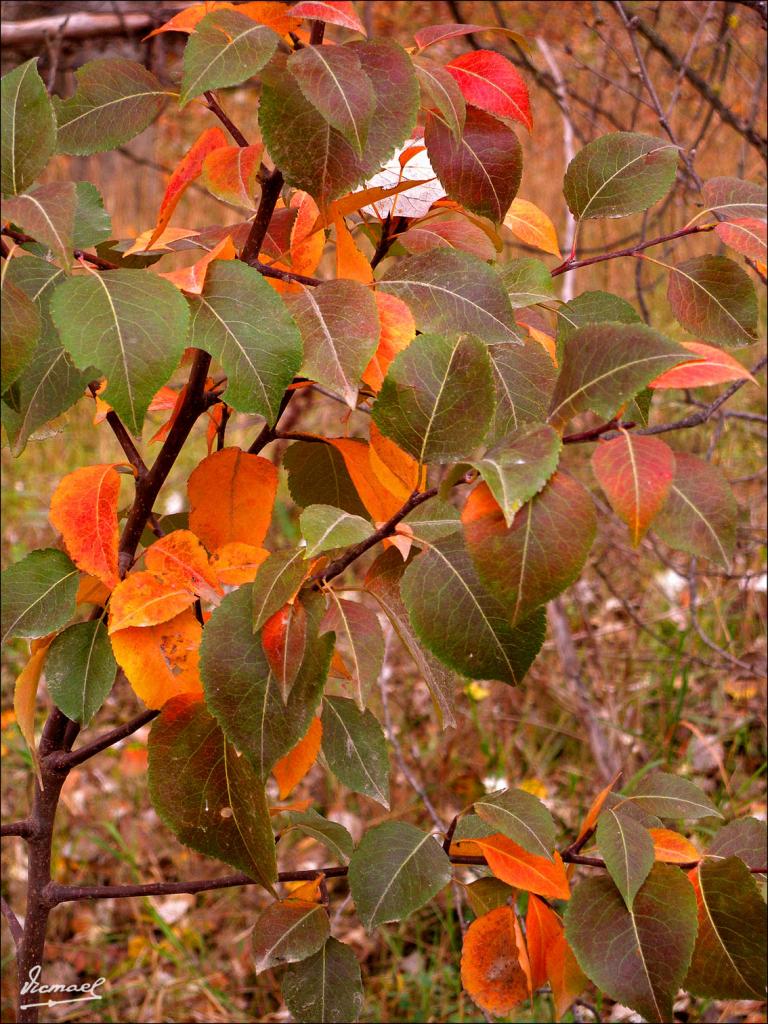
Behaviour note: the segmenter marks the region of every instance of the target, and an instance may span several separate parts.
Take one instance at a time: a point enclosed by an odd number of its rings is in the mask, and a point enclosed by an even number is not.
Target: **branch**
[[[250,145],[247,139],[222,108],[218,102],[213,92],[207,90],[204,94],[208,107],[219,119],[226,128],[239,147],[244,148]]]
[[[593,428],[582,432],[565,435],[562,439],[562,444],[569,444],[584,443],[596,440],[604,434],[616,429],[621,428],[627,430],[635,426],[635,422],[623,422],[615,418],[611,420]]]
[[[138,478],[144,478],[149,471],[130,434],[114,410],[110,410],[106,416],[106,421],[110,426],[127,459],[136,471]],[[88,387],[95,400],[97,396],[97,386],[91,382]]]
[[[143,712],[128,722],[99,736],[88,744],[72,752],[54,751],[46,759],[46,765],[53,771],[58,773],[67,772],[104,750],[112,746],[121,740],[131,735],[158,716],[159,711],[150,709]]]
[[[100,270],[113,270],[118,269],[118,265],[103,259],[97,255],[80,249],[73,249],[73,255],[76,260],[84,260]],[[32,243],[41,244],[33,237],[6,226],[2,226],[2,234],[12,239],[18,244]]]
[[[578,260],[569,258],[551,271],[551,276],[555,277],[579,268],[625,256],[633,256],[646,249],[675,239],[693,234],[712,231],[716,227],[715,223],[708,225],[691,225],[674,232],[622,249],[600,254],[586,259]]]
[[[241,258],[251,266],[258,270],[263,276],[283,281],[288,283],[293,282],[303,284],[309,286],[317,286],[323,283],[321,279],[279,269],[271,266],[256,258],[250,261],[245,260],[245,248]]]
[[[15,945],[17,948],[23,938],[23,928],[19,920],[4,897],[0,896],[0,909],[8,924]]]
[[[27,839],[31,836],[33,831],[32,822],[28,819],[23,819],[19,821],[0,825],[0,836],[5,837],[19,837]]]
[[[438,488],[432,488],[424,492],[414,491],[404,504],[394,515],[367,538],[350,548],[320,573],[310,581],[319,586],[326,584],[332,579],[344,572],[348,566],[373,546],[396,532],[396,527],[411,511],[430,498],[436,496],[438,492]]]

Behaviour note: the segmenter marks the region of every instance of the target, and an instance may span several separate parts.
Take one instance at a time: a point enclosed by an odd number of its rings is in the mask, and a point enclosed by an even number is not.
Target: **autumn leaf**
[[[499,53],[489,50],[479,50],[463,54],[448,63],[445,68],[456,80],[467,102],[503,120],[520,122],[531,132],[533,125],[528,88],[514,65]]]
[[[216,259],[227,260],[235,259],[237,254],[230,235],[227,235],[223,240],[191,266],[167,273],[157,275],[169,281],[181,290],[191,294],[200,295],[204,286],[208,267]]]
[[[654,846],[655,859],[668,863],[690,864],[698,862],[702,856],[693,844],[683,836],[672,830],[664,828],[649,828],[649,832]]]
[[[532,894],[529,896],[526,917],[526,935],[531,974],[531,980],[534,990],[542,987],[548,979],[546,955],[560,935],[564,933],[564,928],[557,914],[542,900]]]
[[[369,446],[362,441],[344,438],[326,438],[327,443],[337,449],[343,457],[346,468],[363,503],[375,523],[385,522],[401,507],[402,501],[382,484],[371,470]]]
[[[288,602],[271,616],[262,628],[262,645],[273,672],[278,682],[285,702],[300,669],[306,648],[307,618],[305,608],[299,600]]]
[[[165,578],[169,582],[179,583],[203,599],[217,603],[222,593],[215,571],[211,569],[207,553],[196,536],[188,530],[177,530],[159,539],[146,550],[145,563],[147,570]]]
[[[533,247],[561,258],[561,255],[554,226],[549,217],[533,203],[518,197],[514,199],[504,218],[504,225],[517,237],[527,244]]]
[[[119,581],[118,558],[119,533],[118,528],[117,509],[120,487],[120,477],[115,468],[116,464],[102,464],[78,469],[63,478],[52,496],[49,517],[52,526],[61,533],[67,550],[75,564],[85,572],[97,577],[109,588],[115,587]]]
[[[373,271],[369,261],[358,246],[349,229],[343,217],[335,216],[333,221],[336,232],[336,272],[337,278],[346,278],[366,284],[373,284]]]
[[[380,389],[387,371],[394,357],[405,349],[416,336],[416,328],[413,315],[405,302],[393,295],[378,291],[374,295],[378,309],[381,331],[377,349],[362,375],[362,380],[377,393]]]
[[[168,700],[182,693],[199,694],[203,691],[198,668],[199,648],[203,630],[191,607],[166,621],[153,626],[125,628],[113,633],[110,638],[115,659],[122,669],[135,692],[149,708],[160,708]]]
[[[500,879],[515,887],[547,897],[566,900],[570,898],[570,889],[562,860],[559,853],[555,850],[553,862],[544,857],[531,854],[508,838],[499,834],[473,840],[481,849],[492,872]]]
[[[232,586],[253,582],[259,567],[270,553],[267,549],[239,541],[234,541],[222,545],[213,552],[210,562],[221,584]]]
[[[366,35],[365,29],[356,12],[352,0],[303,0],[290,8],[289,13],[295,17],[321,21],[343,27]]]
[[[112,590],[106,586],[101,580],[93,576],[85,575],[80,580],[76,597],[76,604],[90,604],[98,606],[106,605]]]
[[[56,635],[55,631],[45,637],[32,640],[30,646],[31,651],[29,659],[16,680],[13,701],[13,707],[17,723],[37,767],[37,759],[34,726],[37,692],[41,675],[43,671],[48,650]]]
[[[589,809],[580,828],[577,838],[578,843],[590,832],[594,830],[598,818],[608,797],[612,791],[621,773],[617,773],[608,785],[602,790],[598,794]]]
[[[461,961],[461,978],[463,987],[480,1008],[497,1016],[507,1016],[528,997],[529,988],[526,974],[521,964],[515,929],[515,911],[507,906],[496,909],[476,919],[469,927],[464,937]]]
[[[205,157],[202,168],[202,182],[213,195],[229,204],[247,209],[256,209],[256,189],[263,151],[263,146],[258,144],[249,146],[223,146],[213,150]]]
[[[227,447],[205,458],[189,476],[188,489],[190,505],[189,528],[211,552],[223,545],[238,541],[260,549],[270,524],[277,486],[277,469],[268,459],[242,451],[236,447]]]
[[[109,608],[109,634],[129,627],[144,627],[166,622],[194,603],[195,595],[188,585],[146,571],[131,574],[118,584],[113,591]]]
[[[311,723],[305,735],[286,755],[276,762],[273,768],[273,774],[278,783],[280,800],[285,799],[307,773],[316,760],[322,737],[322,726],[320,718],[314,718]]]
[[[403,504],[415,490],[424,488],[426,480],[426,471],[424,467],[420,468],[418,462],[400,448],[394,442],[382,435],[377,426],[372,421],[370,428],[369,454],[371,469],[380,483],[396,496],[401,498]]]
[[[666,371],[650,383],[649,387],[656,389],[689,388],[708,386],[738,380],[748,380],[756,384],[758,383],[749,371],[731,355],[716,347],[699,342],[691,342],[681,341],[681,345],[699,357],[698,361],[683,364]]]
[[[159,211],[156,225],[146,245],[146,250],[150,250],[152,246],[163,234],[177,205],[188,185],[201,174],[205,158],[216,149],[227,146],[227,138],[222,129],[218,127],[205,129],[175,168],[168,183]]]

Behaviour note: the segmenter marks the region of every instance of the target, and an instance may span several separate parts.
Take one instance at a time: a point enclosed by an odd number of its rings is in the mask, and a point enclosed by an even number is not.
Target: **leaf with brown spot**
[[[528,997],[528,980],[521,964],[515,931],[515,914],[512,908],[504,906],[476,919],[469,927],[464,937],[461,962],[461,977],[463,987],[480,1008],[497,1016],[507,1016]]]
[[[111,636],[112,649],[117,662],[123,670],[135,693],[150,708],[161,708],[168,700],[182,693],[201,694],[202,688],[198,665],[202,628],[191,607],[165,622],[146,627],[131,627],[114,632]]]
[[[144,627],[166,622],[194,603],[195,595],[188,585],[146,571],[131,574],[116,586],[111,596],[109,610],[109,634],[130,627]]]

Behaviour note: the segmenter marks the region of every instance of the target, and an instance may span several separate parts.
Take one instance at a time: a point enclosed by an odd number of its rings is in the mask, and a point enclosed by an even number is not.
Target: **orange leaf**
[[[188,492],[190,504],[189,527],[211,552],[226,544],[237,541],[257,547],[261,547],[270,524],[277,486],[278,475],[276,467],[267,459],[244,452],[236,447],[227,447],[205,458],[190,475],[188,482]]]
[[[245,583],[253,582],[259,567],[270,554],[266,549],[238,541],[225,544],[218,548],[211,557],[210,564],[215,571],[220,583],[225,585],[236,586]]]
[[[343,217],[336,215],[333,222],[336,230],[336,258],[337,278],[342,278],[355,280],[367,285],[373,283],[373,270],[368,260],[358,247]]]
[[[533,992],[531,966],[528,952],[524,936],[517,915],[513,913],[513,922],[515,939],[519,962],[526,979],[529,999],[533,999]]]
[[[587,986],[589,982],[579,966],[574,954],[566,938],[563,930],[546,951],[546,968],[552,990],[556,1019],[559,1021],[575,1000]]]
[[[520,962],[515,930],[515,914],[512,908],[504,906],[496,909],[476,919],[469,927],[464,937],[461,962],[461,977],[463,987],[480,1008],[497,1016],[508,1016],[528,995],[528,980]]]
[[[329,674],[334,677],[349,680],[353,679],[351,674],[338,650],[334,649],[329,668]]]
[[[185,398],[187,390],[187,385],[184,385],[179,392],[175,392],[176,398],[171,415],[167,421],[163,424],[150,439],[150,443],[158,443],[164,440],[177,418],[182,404]]]
[[[31,656],[16,680],[14,691],[13,706],[17,723],[37,767],[36,748],[34,726],[37,690],[49,647],[56,635],[55,632],[31,642]]]
[[[277,805],[269,807],[269,814],[273,817],[289,811],[295,811],[302,812],[308,809],[312,803],[311,799],[292,801],[291,803],[283,805]]]
[[[361,379],[375,391],[379,391],[389,366],[396,355],[407,347],[416,335],[416,329],[413,315],[405,302],[395,296],[376,291],[374,295],[378,309],[381,330],[378,347]]]
[[[148,39],[158,34],[173,31],[183,32],[188,34],[194,31],[195,27],[207,14],[220,9],[234,9],[235,4],[213,0],[209,2],[197,4],[182,10],[175,15],[168,21],[148,34],[144,39]]]
[[[367,206],[373,206],[378,202],[390,197],[428,183],[435,179],[424,179],[418,180],[406,179],[392,186],[374,186],[348,194],[332,202],[323,212],[318,226],[329,226],[337,216],[344,217]]]
[[[76,605],[84,604],[90,604],[98,606],[104,606],[109,598],[111,591],[102,581],[95,577],[87,575],[81,578],[76,597]]]
[[[164,251],[168,252],[173,251],[172,243],[185,239],[190,239],[199,235],[199,231],[188,228],[167,228],[155,242],[153,246],[152,252]],[[123,258],[135,254],[142,254],[147,251],[148,243],[153,234],[154,228],[143,232],[136,238],[131,246],[123,252]]]
[[[484,856],[483,852],[473,839],[467,839],[452,841],[449,852],[449,856]]]
[[[228,203],[247,209],[255,209],[255,195],[263,148],[261,144],[247,146],[222,146],[209,153],[203,161],[202,176],[206,187],[217,197]]]
[[[570,888],[563,863],[559,853],[555,850],[553,863],[544,857],[531,854],[505,836],[499,834],[474,840],[481,849],[493,873],[502,880],[515,887],[547,897],[568,900],[570,896]]]
[[[109,612],[109,634],[129,627],[147,627],[168,621],[193,604],[195,599],[194,593],[186,586],[149,572],[137,572],[127,577],[115,587],[110,601]]]
[[[168,582],[177,583],[192,591],[199,597],[217,604],[222,591],[215,572],[210,566],[207,553],[196,536],[188,530],[177,530],[156,541],[145,551],[145,565],[148,570],[165,578]]]
[[[216,149],[227,146],[227,137],[219,126],[204,130],[172,172],[159,211],[156,225],[146,246],[147,251],[162,236],[181,197],[189,184],[200,175],[206,156]]]
[[[558,366],[556,346],[555,338],[533,323],[529,322],[530,315],[526,310],[518,311],[515,319],[518,325],[524,327],[527,331],[532,339],[542,346],[549,356],[554,366]]]
[[[515,198],[505,215],[504,224],[513,234],[527,244],[557,257],[562,258],[554,226],[550,218],[534,204],[521,198]]]
[[[191,294],[201,294],[204,286],[208,268],[213,261],[218,259],[225,260],[235,259],[237,254],[231,236],[227,235],[222,241],[191,266],[167,273],[161,273],[157,276],[164,278],[181,290]]]
[[[198,660],[202,629],[192,609],[186,609],[168,621],[153,626],[126,628],[112,634],[111,641],[114,655],[137,695],[151,708],[160,708],[167,700],[182,693],[203,693],[198,668]]]
[[[262,630],[262,645],[273,673],[277,679],[282,694],[285,701],[295,680],[302,663],[306,646],[307,624],[306,612],[301,602],[293,600],[287,603],[266,621]]]
[[[237,11],[260,23],[268,26],[281,35],[287,35],[292,32],[297,33],[301,30],[302,19],[286,14],[287,8],[285,3],[272,0],[256,0],[256,2],[248,2],[240,4],[236,7]]]
[[[598,795],[593,802],[582,824],[577,837],[577,842],[583,839],[590,831],[594,829],[606,799],[613,789],[621,773],[619,771],[611,781]]]
[[[317,903],[321,902],[321,884],[324,876],[321,872],[315,879],[306,882],[290,883],[286,883],[286,887],[289,892],[287,899],[288,902],[297,900],[299,901]]]
[[[649,386],[654,389],[673,388],[689,388],[713,385],[738,380],[748,380],[758,384],[754,377],[733,356],[714,346],[695,341],[679,343],[684,347],[700,357],[699,361],[686,363],[668,370],[652,381]]]
[[[563,932],[563,926],[558,916],[541,900],[531,893],[529,897],[526,918],[526,932],[528,952],[530,959],[532,985],[534,989],[542,987],[548,979],[546,959],[547,952]]]
[[[322,256],[325,244],[325,234],[323,230],[315,230],[314,226],[319,215],[319,210],[314,199],[306,192],[297,189],[291,197],[290,208],[297,210],[296,218],[291,229],[290,240],[291,267],[294,272],[309,275],[314,273]]]
[[[285,799],[307,773],[314,763],[319,752],[322,735],[322,727],[320,718],[314,718],[305,736],[282,758],[274,765],[273,774],[278,783],[280,799]]]
[[[342,456],[353,483],[364,505],[376,523],[380,523],[389,519],[402,505],[402,501],[385,487],[372,472],[368,445],[362,441],[344,438],[326,438],[327,442],[335,447]]]
[[[671,863],[694,863],[700,861],[702,856],[693,844],[687,839],[675,831],[664,828],[649,828],[649,832],[653,842],[656,860]]]
[[[392,441],[383,436],[375,424],[371,422],[369,453],[371,468],[378,479],[390,492],[401,499],[401,504],[407,500],[415,489],[423,487],[426,479],[426,470],[423,466],[420,474],[418,462],[400,448]]]
[[[179,392],[170,386],[164,385],[157,391],[148,408],[148,411],[163,411],[173,409],[177,402]]]
[[[101,464],[78,469],[63,478],[52,496],[49,517],[52,526],[61,533],[69,555],[80,569],[99,578],[107,587],[112,588],[118,583],[118,550],[119,538],[117,509],[120,486],[120,476],[115,469],[116,464]]]

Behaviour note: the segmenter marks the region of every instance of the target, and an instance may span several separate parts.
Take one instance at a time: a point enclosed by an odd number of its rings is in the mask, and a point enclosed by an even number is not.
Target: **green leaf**
[[[319,112],[325,120],[349,142],[359,158],[363,153],[371,120],[377,102],[371,81],[362,68],[358,56],[344,45],[332,47],[307,46],[291,54],[287,62],[288,67],[298,82],[304,96]]]
[[[140,434],[147,409],[156,392],[169,378],[185,349],[189,311],[185,300],[174,286],[152,274],[137,270],[119,270],[69,279],[56,289],[51,300],[51,311],[64,345],[80,369],[95,365],[109,382],[102,397],[112,406],[132,433]]]
[[[159,816],[181,841],[200,853],[222,860],[257,880],[271,892],[277,877],[275,846],[263,781],[228,740],[198,695],[182,694],[167,702],[152,726],[148,744],[149,758],[148,781],[152,803]]]
[[[296,1021],[314,1024],[344,1024],[357,1021],[363,1007],[363,995],[360,969],[354,953],[349,947],[331,937],[319,951],[309,958],[291,966],[286,971],[282,980],[282,995],[291,1014]]]
[[[54,549],[34,550],[20,561],[8,567],[2,574],[2,622],[0,643],[4,644],[13,636],[32,638],[42,637],[64,625],[75,613],[75,600],[79,584],[79,572],[65,553]]]
[[[331,601],[320,627],[320,632],[333,631],[336,635],[336,640],[351,676],[351,685],[354,689],[356,701],[360,710],[364,709],[370,691],[377,681],[383,665],[385,649],[384,638],[378,617],[375,612],[363,604],[339,598],[331,589],[329,593]]]
[[[451,74],[438,64],[423,56],[415,56],[413,61],[421,92],[422,104],[426,109],[435,108],[456,140],[460,141],[466,120],[466,102],[459,86]]]
[[[514,517],[524,503],[540,492],[557,468],[562,446],[560,435],[547,424],[533,424],[513,432],[500,444],[489,450],[483,457],[470,463],[482,476],[503,512],[507,526],[511,526]]]
[[[254,926],[252,939],[255,971],[257,975],[267,969],[303,960],[315,953],[324,945],[330,934],[328,915],[325,907],[316,903],[291,899],[272,903],[259,915]]]
[[[311,809],[304,812],[288,812],[287,817],[289,824],[285,832],[294,829],[324,844],[333,855],[343,864],[347,864],[354,850],[354,844],[351,836],[345,827],[338,823],[327,819],[318,814],[315,810]]]
[[[591,324],[613,322],[625,324],[642,323],[642,318],[629,302],[614,294],[601,291],[588,291],[557,307],[557,348],[558,360],[561,364],[565,342],[581,327]]]
[[[56,705],[67,717],[83,726],[88,725],[112,689],[117,673],[117,667],[106,628],[102,619],[74,624],[55,637],[46,657],[45,676],[49,691]]]
[[[500,342],[521,342],[521,335],[515,323],[510,301],[499,275],[486,263],[470,254],[445,248],[441,248],[398,262],[379,283],[381,290],[396,295],[408,304],[420,331],[450,334],[465,332],[475,335],[488,345]]]
[[[563,473],[556,473],[541,491],[517,512],[510,528],[506,526],[501,508],[487,500],[487,492],[476,491],[470,496],[463,515],[467,546],[482,583],[505,609],[512,624],[521,623],[537,608],[558,595],[579,577],[595,537],[597,520],[592,496],[577,480]]]
[[[662,772],[653,772],[644,776],[627,799],[631,802],[637,804],[645,811],[663,818],[676,818],[695,819],[713,816],[723,817],[717,809],[698,787],[682,778]]]
[[[221,364],[227,375],[226,402],[238,411],[263,414],[270,425],[276,422],[283,394],[301,365],[302,349],[299,333],[283,302],[256,269],[236,260],[214,261],[208,270],[203,291],[199,297],[190,297],[191,315],[188,345],[208,352]]]
[[[252,632],[258,632],[272,616],[290,600],[299,588],[307,571],[305,560],[306,551],[305,547],[300,547],[272,553],[260,566],[252,588],[253,612]]]
[[[675,452],[676,470],[665,505],[655,520],[652,527],[663,541],[671,546],[714,561],[728,570],[735,550],[738,509],[732,490],[720,471],[705,460],[684,452]]]
[[[110,238],[112,229],[111,218],[104,208],[103,199],[98,189],[91,182],[83,181],[75,184],[76,203],[72,241],[75,248],[82,249],[99,245]]]
[[[411,656],[430,691],[443,728],[455,726],[455,693],[458,687],[458,678],[446,666],[420,643],[411,625],[406,608],[400,594],[400,582],[406,566],[396,548],[390,548],[377,558],[365,578],[365,587],[378,601],[406,650]],[[421,506],[416,511],[425,508]]]
[[[326,697],[323,702],[322,725],[322,750],[329,768],[344,785],[355,792],[362,793],[389,809],[389,763],[385,738],[379,722],[370,711],[360,711],[354,701],[340,697]]]
[[[663,823],[659,817],[644,810],[642,806],[631,802],[624,796],[614,791],[608,794],[603,806],[604,810],[613,809],[620,810],[623,816],[630,817],[646,829],[663,827]]]
[[[338,280],[325,283],[315,288],[304,287],[301,294],[289,297],[288,306],[300,331],[304,348],[303,374],[339,393],[353,410],[356,406],[359,379],[365,370],[379,343],[380,327],[376,303],[371,290],[359,282],[350,280]]]
[[[350,890],[359,917],[368,931],[383,923],[401,920],[422,906],[449,883],[451,875],[451,865],[448,857],[434,837],[409,824],[394,821],[385,823],[367,831],[350,862],[348,876]]]
[[[410,527],[421,540],[429,543],[456,532],[462,529],[460,516],[458,511],[455,507],[439,497],[434,497],[422,503],[406,515],[402,522]],[[464,471],[463,476],[469,468],[468,464],[462,464]],[[404,565],[401,559],[400,565],[403,570]]]
[[[300,517],[300,526],[301,534],[307,544],[306,557],[311,558],[324,551],[356,544],[368,538],[374,532],[370,522],[360,516],[352,515],[338,508],[322,504],[308,506]]]
[[[720,861],[703,860],[697,868],[699,929],[690,968],[684,984],[692,994],[720,999],[764,999],[767,980],[768,951],[766,947],[765,903],[759,892],[755,879],[744,862],[735,855]]]
[[[486,346],[478,339],[470,335],[423,334],[416,337],[391,363],[373,408],[373,420],[380,431],[421,463],[447,462],[466,457],[480,444],[487,430],[493,407],[492,373]]]
[[[538,798],[521,789],[510,789],[488,794],[474,803],[475,810],[482,820],[532,854],[545,857],[552,862],[556,839],[555,824],[549,811]]]
[[[577,220],[606,217],[621,217],[647,209],[666,195],[673,184],[678,161],[678,147],[665,140],[630,132],[616,132],[598,138],[583,148],[570,163],[566,172],[563,191],[569,208]]]
[[[504,906],[509,905],[511,899],[514,895],[515,890],[506,883],[494,877],[486,877],[475,880],[467,886],[466,895],[472,909],[478,917]]]
[[[667,297],[676,318],[682,326],[704,340],[729,345],[751,344],[756,340],[758,311],[756,294],[749,276],[733,261],[722,256],[706,255],[683,262],[670,269]]]
[[[497,834],[497,830],[495,826],[490,825],[474,813],[466,813],[461,815],[454,833],[453,842],[482,838]]]
[[[686,876],[675,867],[656,863],[636,895],[632,910],[628,909],[620,892],[609,877],[595,877],[582,880],[574,890],[565,912],[566,939],[573,950],[580,967],[597,986],[613,999],[637,1011],[648,1021],[665,1023],[673,1019],[673,1000],[682,984],[690,961],[696,935],[696,902],[692,886]]]
[[[407,567],[401,586],[402,597],[415,633],[430,651],[456,671],[473,679],[493,679],[515,685],[521,681],[541,647],[545,627],[543,614],[538,613],[517,628],[510,625],[508,611],[482,586],[461,534],[457,533],[434,543]]]
[[[490,345],[488,350],[492,366],[494,388],[496,397],[494,414],[485,440],[487,444],[494,445],[504,440],[512,431],[529,422],[543,421],[546,417],[556,377],[556,370],[549,356],[538,342],[526,339],[522,345],[506,343]]]
[[[610,809],[603,811],[598,820],[596,834],[597,846],[606,863],[606,867],[630,911],[637,893],[653,866],[655,857],[653,841],[648,830],[631,817]]]
[[[11,221],[48,248],[68,271],[72,268],[73,233],[76,201],[75,186],[70,182],[61,182],[41,186],[27,194],[2,200],[2,217],[4,221]]]
[[[317,621],[319,609],[305,602],[308,618],[306,648],[303,662],[285,703],[281,694],[280,682],[271,671],[258,634],[252,632],[252,587],[245,585],[226,596],[205,626],[200,651],[200,670],[207,705],[217,719],[231,743],[248,759],[259,777],[265,780],[277,760],[289,752],[306,733],[317,708],[326,678],[333,645],[333,635],[317,637]]]
[[[554,300],[556,296],[553,280],[547,267],[540,259],[525,257],[509,261],[500,268],[500,276],[507,290],[512,308],[521,308],[540,303]]]
[[[46,261],[35,257],[11,260],[6,275],[6,282],[16,285],[34,302],[41,316],[42,332],[30,362],[23,371],[13,387],[15,399],[13,407],[3,403],[3,422],[8,434],[13,454],[17,456],[23,451],[27,441],[33,433],[49,421],[60,415],[82,396],[88,381],[96,375],[96,371],[78,371],[62,346],[49,312],[50,297],[57,282],[64,277],[64,272]]]
[[[589,409],[608,419],[623,405],[653,379],[665,370],[694,358],[691,352],[670,341],[658,332],[642,324],[605,323],[585,326],[574,332],[565,342],[562,366],[552,398],[549,420],[558,430],[578,413]]]
[[[765,822],[753,817],[747,817],[729,823],[718,831],[713,838],[707,852],[709,857],[723,857],[738,856],[751,868],[760,868],[768,865],[768,830]]]
[[[427,115],[424,137],[429,159],[448,195],[464,207],[497,223],[501,222],[518,191],[522,175],[523,163],[522,149],[514,131],[491,114],[470,105],[466,109],[465,124],[459,140],[455,137],[452,123],[436,111],[430,111]]]
[[[262,74],[262,88],[259,110],[259,124],[267,149],[289,184],[308,191],[322,208],[377,172],[399,145],[411,136],[416,123],[419,100],[419,90],[410,56],[392,40],[346,43],[343,48],[358,58],[363,72],[370,80],[376,99],[363,154],[359,156],[344,136],[329,124],[302,92],[298,82],[287,68],[286,57],[278,53]]]
[[[57,148],[60,153],[75,155],[87,155],[119,147],[146,129],[157,117],[165,104],[166,98],[172,95],[152,73],[139,63],[121,58],[104,58],[88,62],[75,71],[76,91],[67,101],[54,96],[53,102],[58,126]]]
[[[8,389],[19,377],[32,360],[39,341],[42,327],[40,314],[38,308],[25,292],[12,282],[4,279],[2,286],[2,315],[0,319],[1,340],[0,385],[0,392],[5,393]],[[9,267],[9,261],[4,261],[4,267]]]
[[[0,85],[0,121],[2,128],[0,152],[0,186],[3,194],[17,195],[27,190],[45,167],[55,148],[56,136],[56,124],[52,106],[44,84],[37,70],[38,57],[34,57],[3,76]]]
[[[368,513],[359,497],[346,468],[343,457],[334,446],[318,442],[294,442],[286,450],[281,463],[288,473],[288,487],[293,500],[300,508],[318,504],[337,507],[352,515],[368,518]]]
[[[202,19],[190,36],[184,51],[184,67],[179,104],[182,109],[193,98],[206,91],[240,84],[254,75],[270,60],[277,47],[280,38],[273,30],[234,10],[212,11]]]
[[[765,185],[760,185],[737,178],[727,177],[716,177],[704,182],[702,193],[707,210],[718,214],[729,220],[747,218],[766,219],[766,207],[768,203],[768,197]]]

